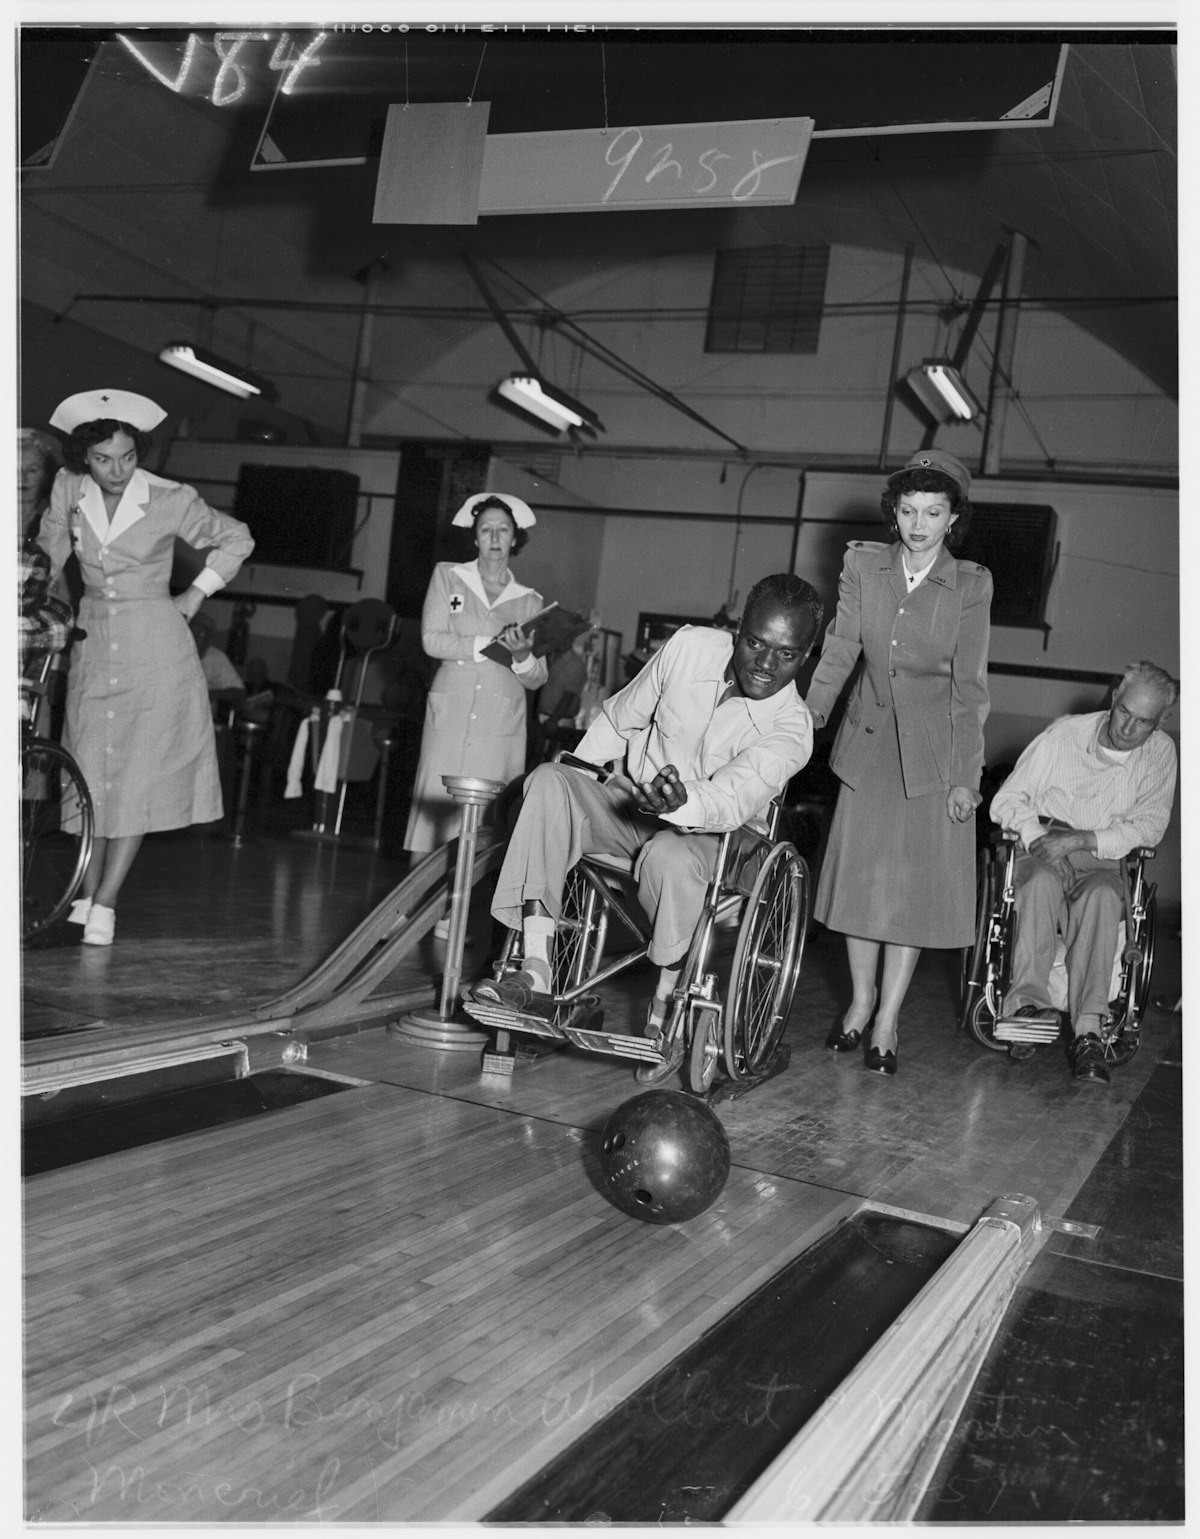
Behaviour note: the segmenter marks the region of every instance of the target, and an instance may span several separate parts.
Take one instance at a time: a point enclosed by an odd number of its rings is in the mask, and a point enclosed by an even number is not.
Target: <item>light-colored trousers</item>
[[[616,789],[570,767],[548,763],[537,766],[525,780],[524,799],[500,872],[492,904],[492,915],[511,928],[520,928],[523,903],[538,900],[555,920],[561,917],[562,896],[567,874],[583,854],[611,854],[633,859],[639,899],[654,928],[648,957],[657,966],[673,966],[683,960],[700,916],[719,850],[719,835],[680,831],[634,809],[627,790]]]
[[[1026,852],[1017,853],[1014,878],[1017,919],[1011,983],[1003,1005],[1008,1012],[1024,1004],[1050,1006],[1048,983],[1060,932],[1064,941],[1070,1017],[1074,1023],[1083,1015],[1107,1016],[1109,1007],[1109,992],[1123,911],[1123,890],[1119,862],[1078,851],[1068,856],[1076,879],[1065,887],[1057,872],[1043,860]]]

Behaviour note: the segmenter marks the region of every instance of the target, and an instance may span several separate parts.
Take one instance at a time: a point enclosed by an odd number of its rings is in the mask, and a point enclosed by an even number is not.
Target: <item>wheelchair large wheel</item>
[[[809,916],[811,894],[808,867],[792,845],[784,843],[773,847],[759,872],[746,906],[736,945],[730,979],[724,1025],[725,1068],[732,1079],[745,1082],[764,1072],[783,1034],[799,975]]]
[[[563,894],[561,919],[556,929],[552,964],[552,991],[557,995],[577,985],[598,971],[606,941],[609,910],[600,886],[578,865],[569,872]]]
[[[1130,997],[1136,1018],[1140,1023],[1149,1002],[1150,988],[1156,945],[1157,915],[1156,887],[1150,886],[1145,899],[1145,919],[1140,938],[1141,959],[1136,970],[1136,976],[1131,982]]]
[[[77,894],[91,855],[94,830],[93,808],[87,786],[72,756],[56,742],[35,738],[26,742],[21,749],[21,813],[22,849],[21,858],[22,940],[30,940],[45,933],[62,917]]]
[[[977,1004],[983,995],[986,979],[987,947],[998,882],[995,859],[991,850],[984,848],[978,851],[975,905],[975,938],[972,946],[962,949],[959,985],[959,1027],[979,1038],[971,1023]]]
[[[1140,1024],[1148,999],[1155,952],[1157,911],[1155,889],[1151,886],[1145,898],[1145,919],[1138,938],[1139,959],[1129,966],[1122,998],[1112,1002],[1111,1008],[1114,1024],[1101,1033],[1106,1066],[1119,1067],[1129,1062],[1139,1050],[1141,1040]]]

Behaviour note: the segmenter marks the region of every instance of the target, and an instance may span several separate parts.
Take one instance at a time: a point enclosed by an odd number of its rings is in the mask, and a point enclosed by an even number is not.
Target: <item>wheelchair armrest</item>
[[[1135,857],[1141,859],[1153,859],[1156,854],[1156,847],[1143,846],[1136,848],[1129,852],[1131,858]]]

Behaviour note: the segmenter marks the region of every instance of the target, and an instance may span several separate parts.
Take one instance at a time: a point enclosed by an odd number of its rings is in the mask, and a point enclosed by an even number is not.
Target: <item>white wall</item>
[[[508,461],[494,457],[489,466],[487,489],[520,497],[531,505],[538,520],[528,543],[512,564],[518,579],[539,591],[547,603],[557,602],[566,608],[586,613],[596,607],[598,578],[603,566],[605,521],[593,513],[587,501]],[[546,503],[561,505],[547,508]]]

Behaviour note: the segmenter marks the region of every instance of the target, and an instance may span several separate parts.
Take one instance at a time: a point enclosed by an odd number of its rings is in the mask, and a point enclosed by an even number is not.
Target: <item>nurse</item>
[[[427,654],[440,663],[428,696],[419,762],[404,843],[405,850],[424,854],[456,836],[460,813],[442,783],[442,775],[471,776],[507,784],[524,773],[526,756],[526,699],[547,680],[547,661],[534,657],[519,627],[545,607],[541,595],[512,577],[509,562],[525,543],[536,516],[523,500],[506,494],[481,493],[470,496],[452,519],[452,526],[471,531],[476,559],[436,564],[422,612],[422,644]],[[483,654],[482,650],[496,641],[506,655],[503,664]]]
[[[216,821],[223,812],[207,688],[189,623],[205,599],[230,582],[254,547],[247,526],[210,508],[192,488],[156,475],[141,466],[151,447],[150,433],[167,415],[155,402],[125,390],[107,389],[78,393],[60,403],[49,422],[66,435],[66,467],[57,473],[38,537],[56,576],[74,548],[86,584],[77,623],[84,634],[76,643],[69,674],[64,741],[80,765],[94,802],[96,836],[91,860],[69,919],[84,926],[85,944],[112,945],[118,897],[145,834]],[[172,598],[169,588],[176,538],[207,551],[206,563],[187,590]]]

